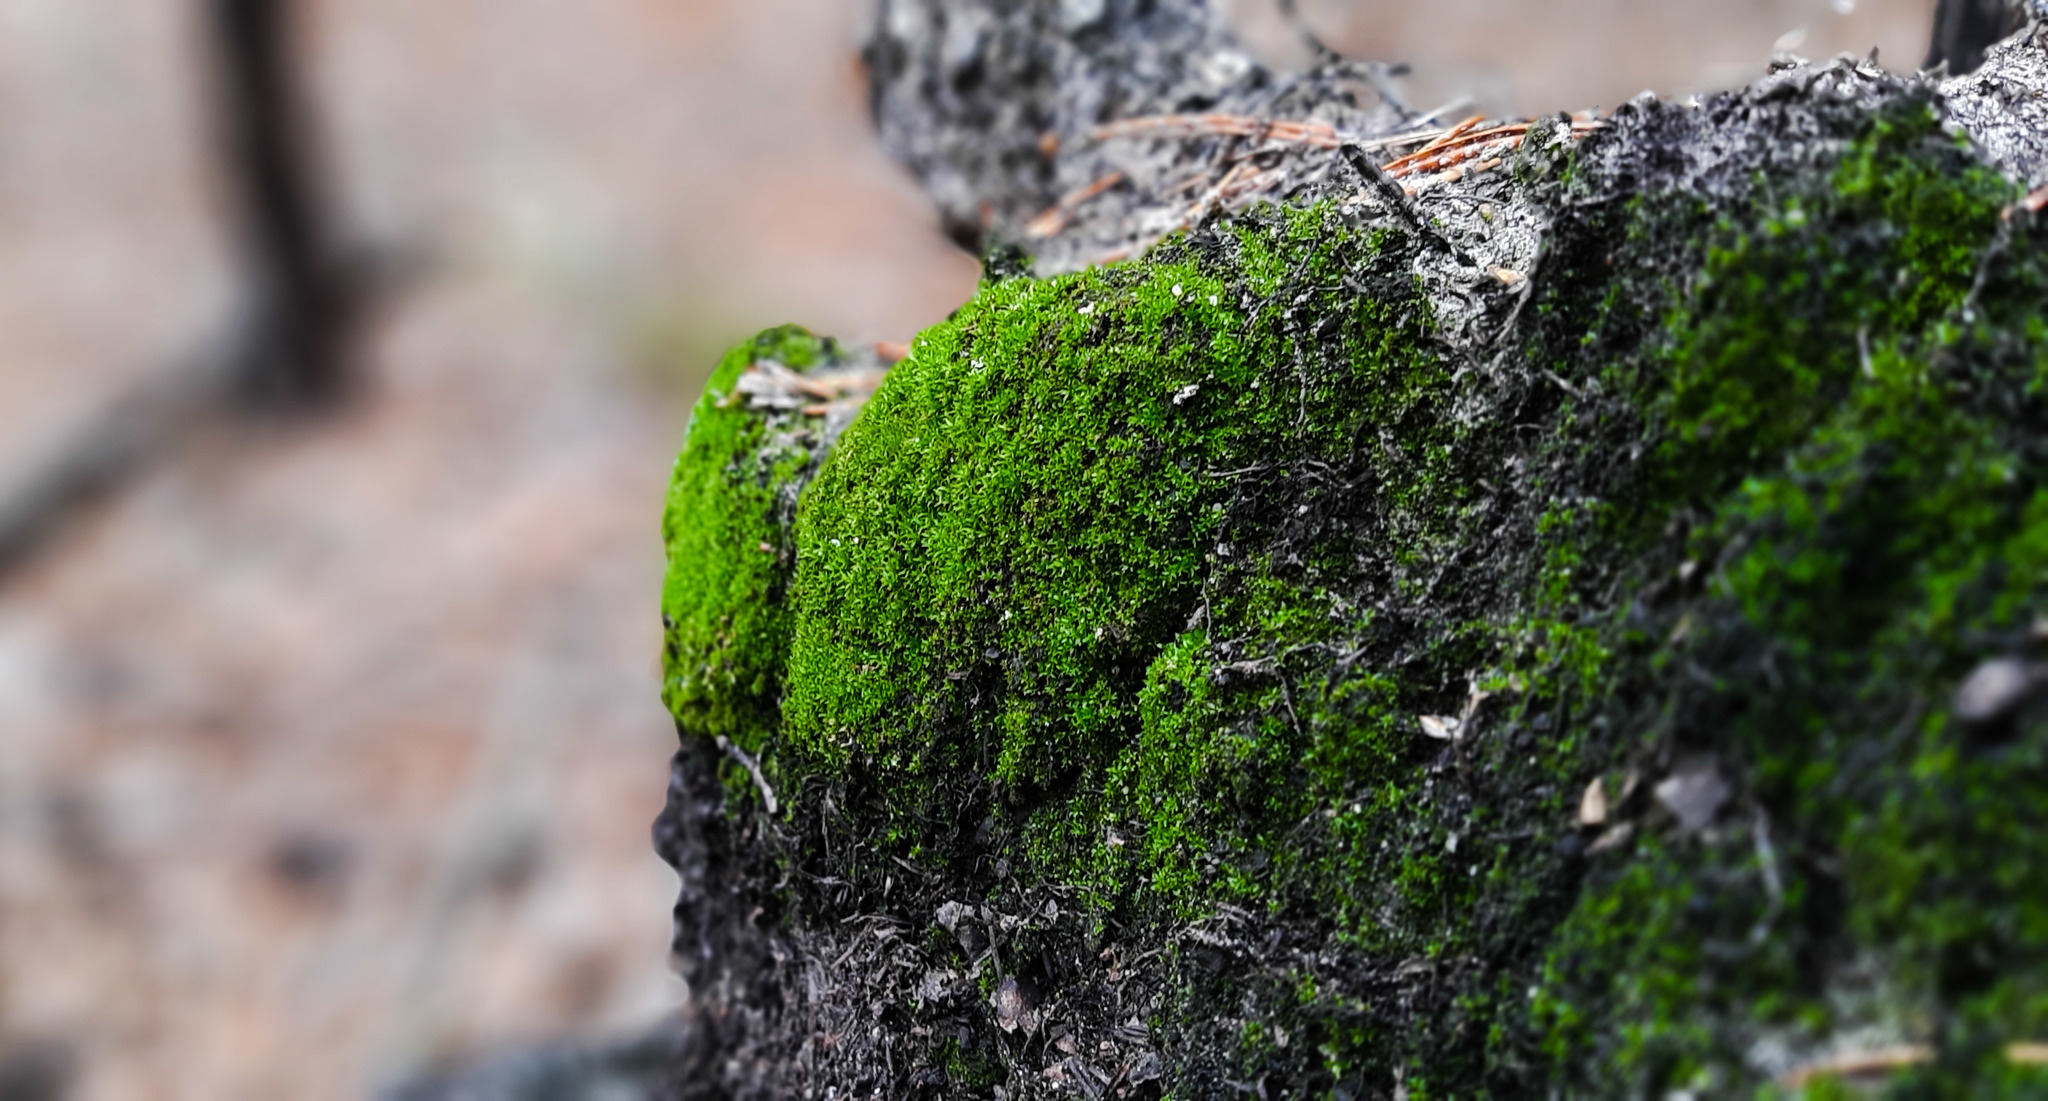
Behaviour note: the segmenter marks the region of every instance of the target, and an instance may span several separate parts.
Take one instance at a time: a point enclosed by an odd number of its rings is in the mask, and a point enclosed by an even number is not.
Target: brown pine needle
[[[1096,141],[1156,135],[1217,136],[1239,136],[1309,145],[1321,148],[1336,148],[1343,141],[1337,131],[1327,123],[1260,119],[1251,117],[1219,114],[1139,116],[1097,126],[1089,135]]]
[[[1026,226],[1026,234],[1034,238],[1050,237],[1064,229],[1073,212],[1080,206],[1123,181],[1123,172],[1114,170],[1062,196],[1054,206],[1034,217]]]
[[[1927,1045],[1911,1044],[1844,1055],[1800,1067],[1782,1076],[1778,1083],[1788,1088],[1798,1089],[1818,1079],[1834,1077],[1855,1077],[1895,1071],[1929,1061],[1933,1056],[1933,1049]]]
[[[1473,115],[1444,131],[1436,138],[1408,157],[1421,157],[1429,154],[1469,132],[1484,121],[1484,115]]]
[[[2048,1065],[2048,1043],[2036,1042],[2014,1042],[2007,1046],[2004,1053],[2007,1061],[2017,1065]]]
[[[1845,1055],[1800,1067],[1780,1077],[1777,1084],[1797,1090],[1821,1078],[1840,1077],[1853,1078],[1893,1072],[1931,1061],[1935,1053],[1929,1045],[1908,1044]],[[2003,1052],[2006,1061],[2015,1065],[2030,1066],[2048,1065],[2048,1043],[2020,1041],[2007,1044]]]

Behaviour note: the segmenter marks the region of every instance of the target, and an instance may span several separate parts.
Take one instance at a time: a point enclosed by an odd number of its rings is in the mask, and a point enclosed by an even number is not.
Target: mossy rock
[[[697,409],[668,504],[667,697],[686,744],[677,789],[715,809],[711,884],[681,906],[678,947],[723,1050],[684,1091],[837,1096],[1439,1096],[1827,1094],[1859,1054],[1894,1093],[2016,1095],[2048,1087],[2024,1046],[2048,1035],[2048,633],[2048,233],[1913,83],[1884,81],[1855,96],[1751,91],[1695,109],[1640,103],[1582,146],[1529,147],[1496,198],[1546,215],[1536,270],[1458,288],[1448,242],[1343,199],[1210,221],[1133,261],[1051,278],[991,281],[949,321],[925,332],[834,446],[825,409],[747,399],[741,380],[764,359],[823,378],[852,368],[832,344],[782,329],[728,356]]]

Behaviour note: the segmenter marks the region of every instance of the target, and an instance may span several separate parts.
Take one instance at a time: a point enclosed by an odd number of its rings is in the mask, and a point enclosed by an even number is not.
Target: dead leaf
[[[1780,1077],[1779,1085],[1797,1090],[1819,1078],[1855,1078],[1893,1072],[1928,1061],[1934,1056],[1931,1047],[1917,1043],[1840,1055],[1798,1068]]]
[[[949,901],[936,908],[935,921],[954,936],[964,950],[971,955],[979,949],[981,940],[973,925],[974,910],[971,906],[955,901]]]
[[[1125,1077],[1127,1081],[1134,1085],[1157,1080],[1162,1076],[1161,1063],[1156,1053],[1149,1051],[1141,1053],[1132,1063]]]
[[[1605,795],[1603,778],[1595,777],[1588,785],[1584,792],[1578,810],[1578,820],[1582,827],[1597,827],[1605,824],[1609,813],[1608,802]]]
[[[998,1025],[1005,1032],[1013,1032],[1021,1028],[1028,1033],[1036,1030],[1039,1022],[1035,1007],[1036,999],[1032,990],[1013,976],[1005,976],[990,997],[990,1004],[994,1008]]]
[[[1633,823],[1624,822],[1616,825],[1603,832],[1586,850],[1588,854],[1596,854],[1621,846],[1632,838],[1635,828]]]
[[[1497,693],[1490,691],[1482,691],[1477,688],[1476,682],[1468,687],[1468,698],[1457,721],[1461,729],[1470,723],[1476,714],[1480,706]]]
[[[1972,724],[1985,723],[1999,718],[2021,703],[2033,690],[2041,680],[2039,670],[2025,661],[2011,657],[2003,657],[1980,663],[1956,690],[1952,703],[1952,714],[1959,721]]]
[[[919,985],[919,998],[926,1003],[938,1002],[948,996],[958,976],[955,971],[934,969],[925,971]]]
[[[1459,738],[1461,724],[1459,720],[1451,717],[1425,715],[1418,717],[1422,732],[1429,737],[1439,740],[1454,741]]]
[[[1689,834],[1709,825],[1730,794],[1729,786],[1719,775],[1715,761],[1709,754],[1684,760],[1673,773],[1654,787],[1653,793],[1658,801],[1676,817],[1682,831]]]

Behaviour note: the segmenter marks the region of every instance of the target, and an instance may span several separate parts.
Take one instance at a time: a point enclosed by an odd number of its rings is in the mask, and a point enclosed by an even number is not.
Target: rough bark
[[[1934,1092],[2039,1087],[2036,1041],[2048,1034],[2048,805],[2048,424],[2043,132],[2029,114],[2048,86],[2048,51],[2031,35],[1995,46],[1978,73],[1937,84],[1850,61],[1782,64],[1750,88],[1684,105],[1645,97],[1600,120],[1553,116],[1403,162],[1432,137],[1358,65],[1278,78],[1245,61],[1196,2],[1042,4],[890,0],[870,51],[880,127],[966,239],[1007,239],[975,301],[919,339],[869,400],[881,363],[793,329],[767,333],[727,356],[697,409],[668,503],[665,696],[684,742],[659,837],[684,879],[676,933],[702,1046],[676,1086],[682,1096],[1495,1096],[1732,1093],[1858,1076]],[[1245,129],[1235,121],[1095,128],[1192,111],[1329,127]]]
[[[1960,75],[1973,71],[1981,65],[1990,47],[2020,29],[2027,21],[2029,4],[2023,0],[1938,0],[1928,55],[1922,67],[1930,71],[1944,65],[1949,73]]]
[[[1376,134],[1416,119],[1414,112],[1392,98],[1385,65],[1331,59],[1305,74],[1276,73],[1258,64],[1232,41],[1204,0],[1071,0],[1061,3],[986,3],[979,0],[885,0],[867,50],[873,111],[882,141],[913,173],[934,201],[951,236],[977,254],[998,240],[1027,247],[1045,270],[1068,270],[1155,238],[1180,219],[1150,200],[1201,165],[1176,146],[1096,141],[1091,134],[1103,124],[1145,116],[1212,113],[1272,119],[1316,118],[1352,133]],[[1291,168],[1285,191],[1299,195],[1329,172],[1328,160],[1280,147],[1261,157],[1261,168]],[[1032,220],[1113,172],[1122,180],[1034,233]],[[1204,154],[1219,159],[1235,156],[1236,148],[1211,148]]]

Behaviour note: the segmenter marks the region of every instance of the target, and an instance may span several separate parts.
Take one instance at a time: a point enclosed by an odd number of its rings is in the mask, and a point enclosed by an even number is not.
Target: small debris
[[[772,816],[779,813],[780,805],[778,798],[766,779],[756,760],[739,746],[733,743],[723,734],[717,737],[718,747],[746,770],[754,782],[762,798],[766,813]]]
[[[926,971],[919,984],[919,997],[922,1002],[933,1003],[943,1000],[951,993],[954,984],[958,977],[957,973],[948,969],[932,969]]]
[[[1930,1061],[1933,1057],[1932,1047],[1921,1044],[1909,1044],[1845,1054],[1802,1066],[1780,1077],[1777,1084],[1787,1088],[1800,1089],[1819,1078],[1853,1078],[1891,1072]]]
[[[744,398],[750,407],[778,412],[797,410],[807,416],[822,415],[838,405],[856,407],[877,389],[886,376],[886,369],[868,369],[801,374],[777,362],[763,359],[755,362],[742,372],[726,402],[730,403]]]
[[[971,955],[978,950],[980,940],[970,921],[974,915],[974,909],[970,905],[955,901],[947,901],[936,909],[935,921],[956,939],[964,950]]]
[[[331,901],[338,897],[356,863],[356,852],[348,842],[339,838],[311,832],[291,834],[279,841],[269,853],[266,870],[283,886],[303,897]],[[10,1096],[0,1090],[0,1097]]]
[[[1033,218],[1025,227],[1026,236],[1039,239],[1055,236],[1064,230],[1079,207],[1123,181],[1125,177],[1121,171],[1112,171],[1060,197],[1055,205]]]
[[[1035,1007],[1037,1000],[1033,989],[1013,976],[1004,976],[990,998],[990,1004],[994,1008],[998,1026],[1007,1033],[1022,1029],[1028,1033],[1036,1030],[1039,1022]]]
[[[1146,1051],[1133,1061],[1125,1077],[1128,1082],[1135,1085],[1157,1080],[1162,1076],[1161,1064],[1156,1052]]]
[[[1346,138],[1326,123],[1274,120],[1219,114],[1188,115],[1175,114],[1127,118],[1098,126],[1089,135],[1097,142],[1126,138],[1145,137],[1187,138],[1209,136],[1249,137],[1261,143],[1269,141],[1335,149]],[[1381,139],[1378,145],[1384,147],[1400,140],[1417,140],[1427,135],[1404,135],[1395,139]]]
[[[1615,825],[1604,832],[1586,848],[1587,855],[1595,854],[1619,847],[1631,839],[1635,830],[1634,823],[1624,822]]]
[[[1476,681],[1468,684],[1468,696],[1459,719],[1460,728],[1469,724],[1475,716],[1480,706],[1498,693],[1490,690],[1483,691],[1478,688]]]
[[[2025,700],[2041,681],[2040,670],[2026,662],[2012,657],[2001,657],[1984,662],[1977,666],[1956,690],[1952,703],[1952,714],[1959,721],[1970,724],[1982,724],[2001,718]]]
[[[1640,786],[1641,774],[1635,769],[1631,768],[1624,777],[1618,799],[1613,804],[1618,807],[1625,805],[1629,802]]]
[[[1578,811],[1578,820],[1581,826],[1590,828],[1604,825],[1609,815],[1609,809],[1602,778],[1596,776],[1588,785],[1583,794]]]
[[[1673,774],[1655,786],[1653,792],[1658,802],[1673,814],[1684,833],[1694,833],[1710,824],[1730,793],[1729,786],[1719,775],[1714,758],[1709,754],[1683,760]]]

